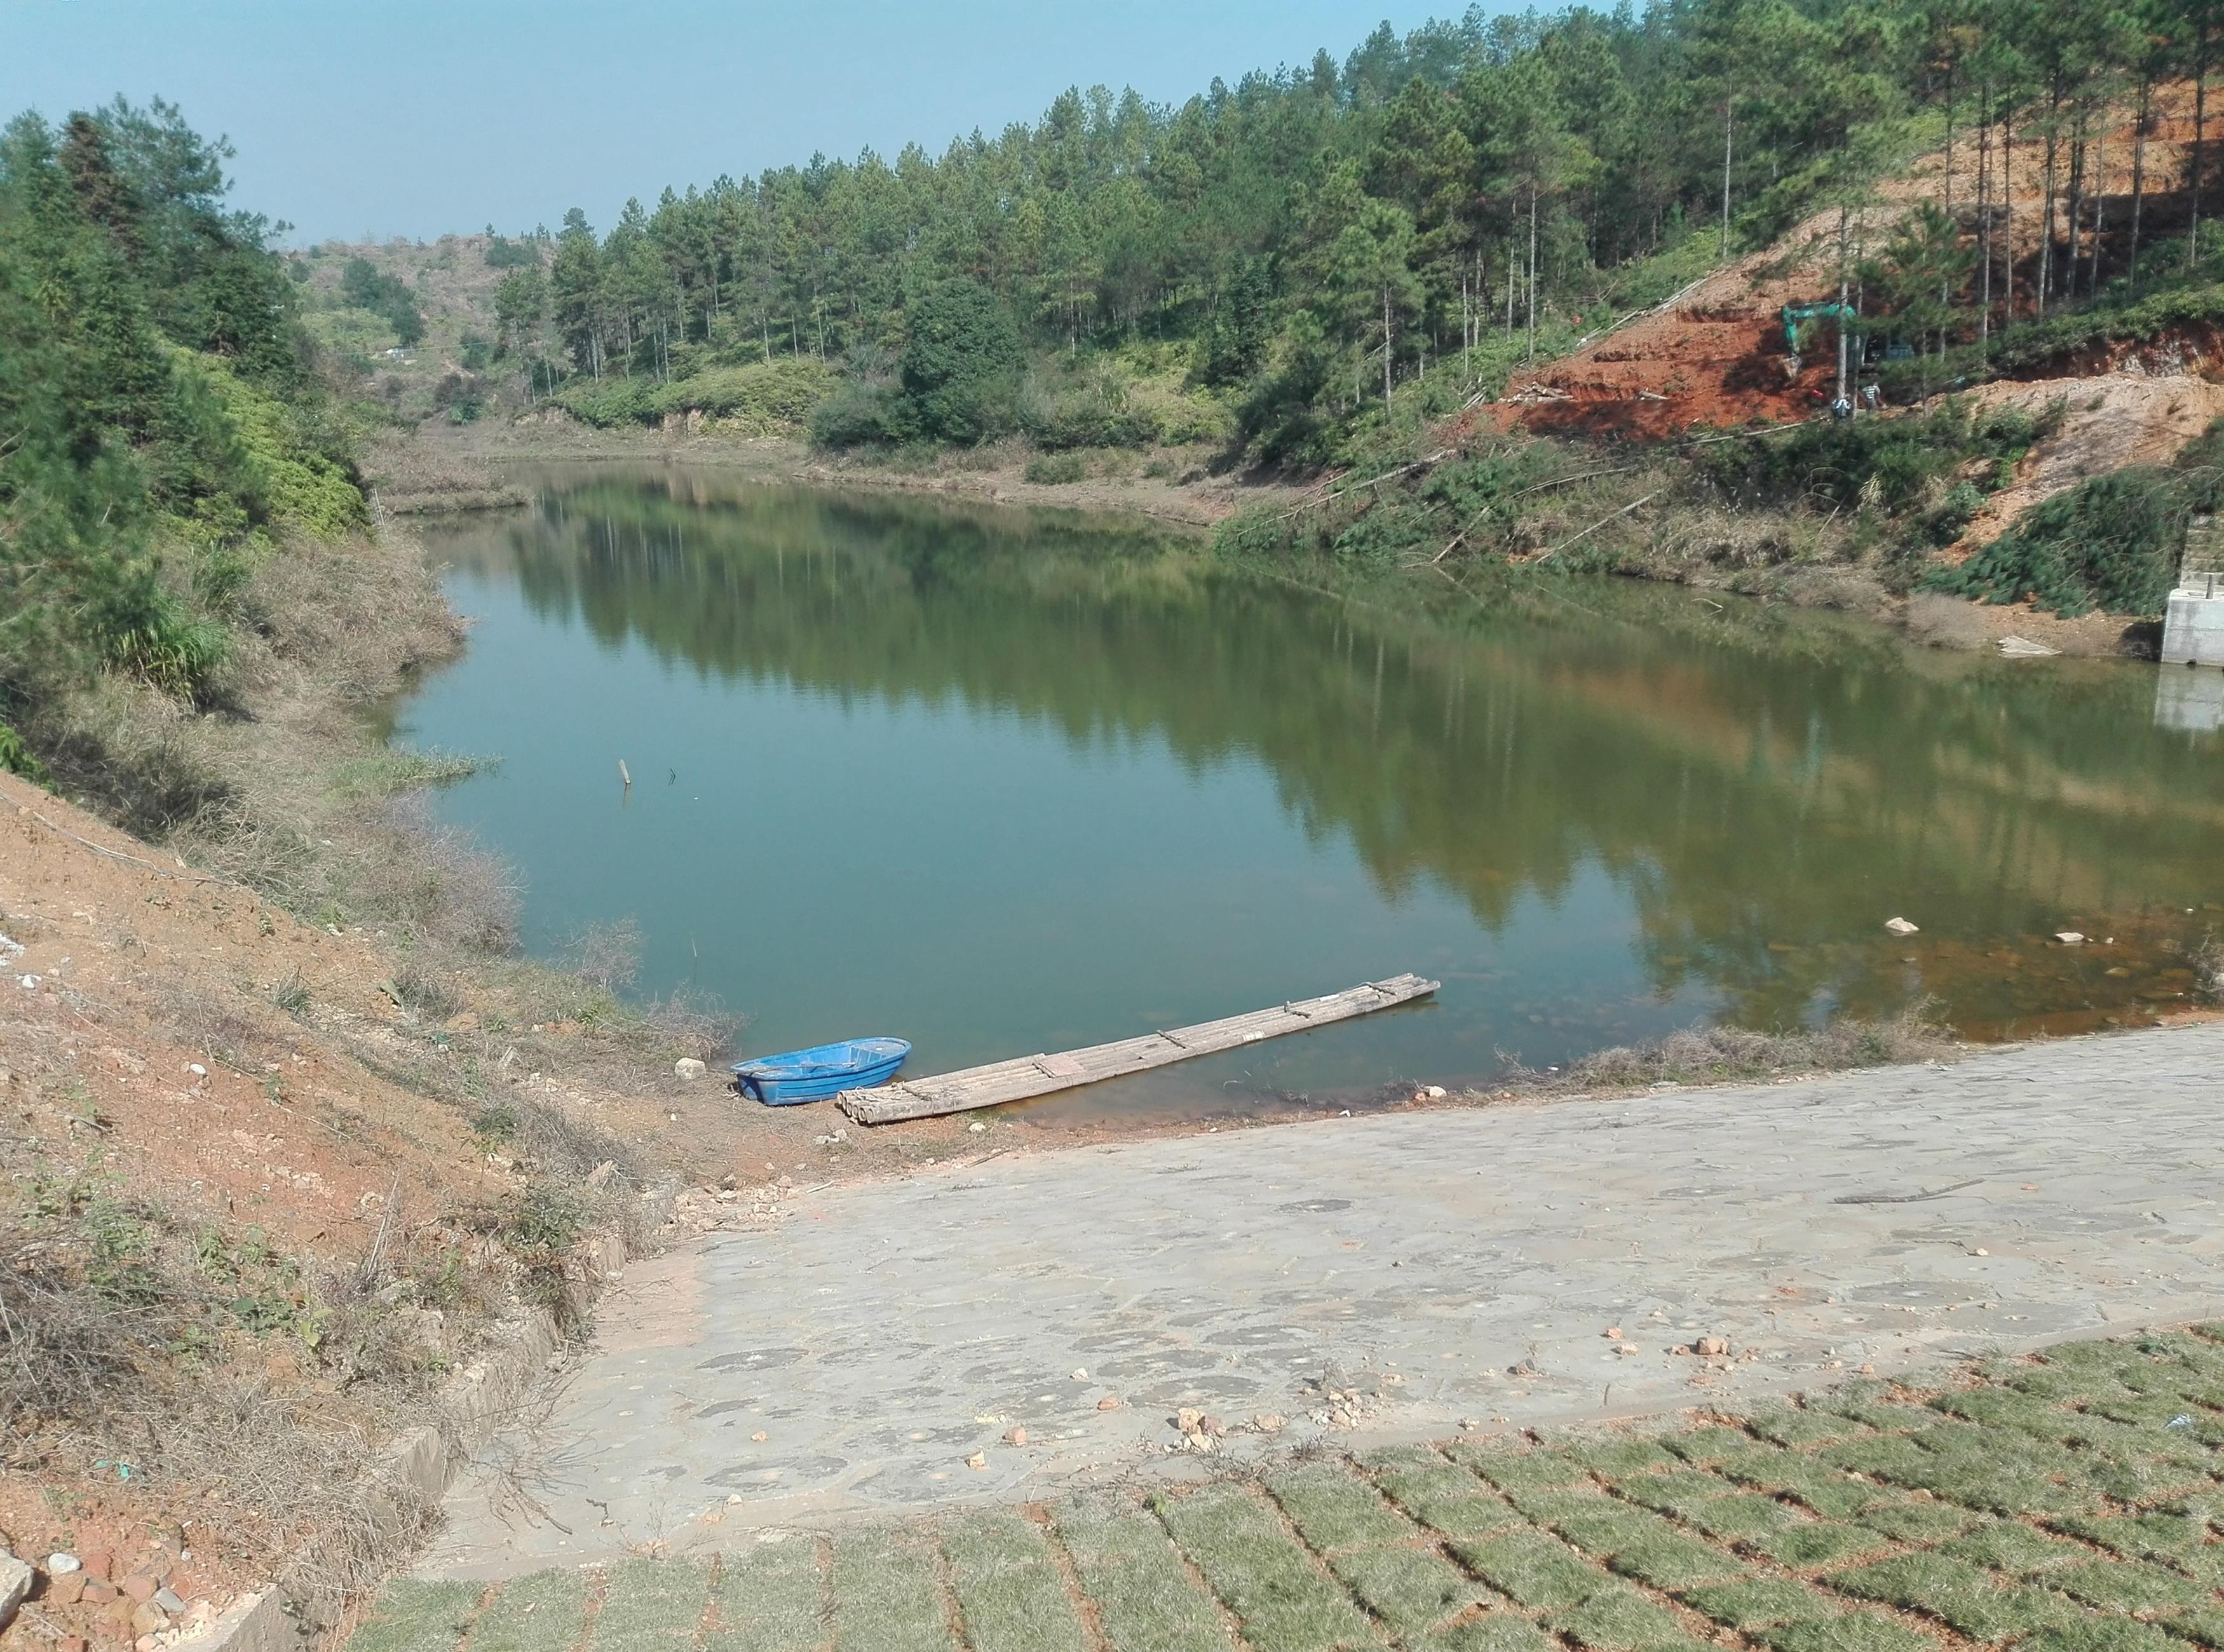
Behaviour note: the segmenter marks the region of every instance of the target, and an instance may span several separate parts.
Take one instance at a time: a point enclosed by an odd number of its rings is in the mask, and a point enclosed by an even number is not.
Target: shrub
[[[938,285],[907,307],[907,338],[900,362],[900,376],[912,426],[920,434],[936,440],[975,445],[1008,427],[1024,357],[1018,330],[994,294],[978,281],[963,276]]]
[[[746,434],[761,436],[786,434],[812,426],[816,407],[836,388],[834,370],[809,357],[790,357],[770,363],[713,369],[660,385],[648,379],[626,379],[567,388],[553,400],[583,421],[603,429],[626,424],[655,424],[670,415],[697,412],[721,420]]]
[[[889,394],[864,383],[849,381],[812,409],[809,426],[812,443],[823,448],[839,449],[887,444],[898,438]]]
[[[1029,461],[1025,469],[1024,476],[1028,482],[1042,485],[1055,485],[1079,482],[1086,474],[1086,466],[1080,454],[1068,451],[1039,456]]]
[[[2031,598],[2069,618],[2098,608],[2116,615],[2153,615],[2164,607],[2192,516],[2213,513],[2224,495],[2224,421],[2221,421],[2170,467],[2134,467],[2100,476],[2032,507],[2003,535],[1958,567],[1933,570],[1920,581],[1921,587],[2004,604]]]

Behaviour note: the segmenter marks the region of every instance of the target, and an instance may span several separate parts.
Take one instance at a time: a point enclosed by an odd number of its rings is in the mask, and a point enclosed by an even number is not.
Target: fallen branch
[[[1317,499],[1307,500],[1289,510],[1269,520],[1269,525],[1279,522],[1330,501],[1349,493],[1373,487],[1382,482],[1440,462],[1453,456],[1457,450],[1446,448],[1364,481],[1326,493]]]
[[[1557,554],[1609,522],[1633,511],[1665,490],[1661,489],[1644,495],[1595,522],[1570,539],[1540,554],[1535,560],[1540,562]]]

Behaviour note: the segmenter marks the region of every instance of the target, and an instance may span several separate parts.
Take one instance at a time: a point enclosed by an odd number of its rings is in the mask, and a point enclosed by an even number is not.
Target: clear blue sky
[[[1457,16],[1465,0],[816,0],[778,5],[673,0],[0,0],[0,112],[35,107],[51,119],[117,93],[178,102],[198,130],[228,134],[237,147],[236,202],[299,225],[294,241],[553,225],[574,204],[605,230],[626,197],[808,159],[814,151],[849,157],[868,144],[890,156],[913,138],[937,152],[955,135],[1035,117],[1068,85],[1133,85],[1151,101],[1178,101],[1220,77],[1305,61],[1324,45],[1340,60],[1386,16],[1401,33],[1432,16]]]

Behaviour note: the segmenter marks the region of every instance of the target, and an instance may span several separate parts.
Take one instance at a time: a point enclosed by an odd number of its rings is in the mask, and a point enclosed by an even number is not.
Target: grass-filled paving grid
[[[729,1554],[537,1573],[499,1585],[395,1581],[363,1612],[348,1652],[1685,1652],[1705,1645],[1768,1652],[2224,1652],[2224,1324],[2186,1333],[2072,1346],[1899,1384],[1870,1380],[1741,1416],[1387,1447],[1354,1460],[1324,1453],[1137,1498],[1102,1491],[1044,1509],[993,1508],[767,1543],[742,1541]]]

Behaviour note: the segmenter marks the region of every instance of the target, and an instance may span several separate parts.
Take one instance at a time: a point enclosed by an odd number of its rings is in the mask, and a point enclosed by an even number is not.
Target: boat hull
[[[767,1106],[789,1106],[824,1100],[846,1090],[873,1088],[888,1082],[908,1056],[912,1045],[899,1038],[876,1037],[853,1040],[736,1063],[733,1068],[736,1090]]]

